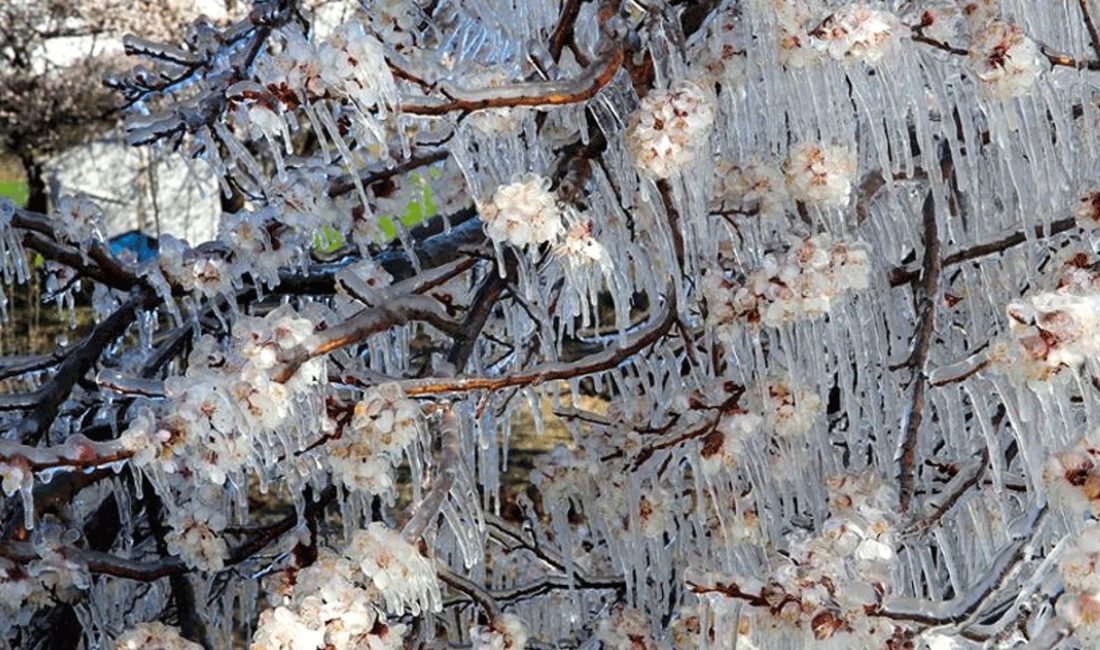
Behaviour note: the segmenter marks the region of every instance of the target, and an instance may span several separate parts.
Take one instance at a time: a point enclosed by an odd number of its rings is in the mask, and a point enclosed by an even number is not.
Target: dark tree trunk
[[[25,208],[34,212],[46,213],[49,209],[49,197],[43,172],[43,165],[29,153],[20,157],[26,175],[28,191],[28,197]]]

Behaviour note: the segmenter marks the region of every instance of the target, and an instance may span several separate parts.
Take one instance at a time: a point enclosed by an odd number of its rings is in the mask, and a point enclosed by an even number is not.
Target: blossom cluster
[[[220,571],[229,557],[228,545],[221,535],[228,524],[222,490],[209,484],[195,489],[170,508],[166,522],[170,529],[165,536],[165,542],[169,552],[183,560],[188,566],[207,571]]]
[[[871,4],[853,3],[841,7],[826,17],[810,34],[814,39],[814,46],[832,58],[841,61],[863,61],[874,64],[897,45],[901,28],[900,20],[890,12],[874,8]]]
[[[562,210],[560,202],[550,189],[550,179],[530,173],[517,181],[497,188],[490,202],[485,203],[480,209],[486,234],[496,243],[507,243],[520,248],[556,241],[563,233]]]
[[[505,613],[495,619],[485,626],[477,626],[472,629],[470,635],[474,650],[525,650],[528,637],[528,633],[526,625],[522,619],[514,614]]]
[[[776,377],[759,382],[746,391],[745,408],[738,405],[727,409],[719,419],[715,427],[702,439],[701,458],[703,472],[711,476],[724,468],[733,468],[736,464],[737,456],[755,435],[762,433],[782,440],[797,441],[809,431],[823,410],[820,397],[813,391],[793,383],[790,379]],[[773,454],[782,452],[771,450]]]
[[[708,323],[721,330],[742,321],[751,326],[764,325],[774,327],[791,322],[819,317],[831,311],[835,303],[849,292],[866,289],[869,285],[870,270],[867,246],[857,243],[851,244],[832,240],[829,236],[821,234],[798,241],[783,255],[767,254],[760,266],[749,273],[747,279],[738,285],[725,278],[723,274],[713,270],[706,273],[703,280],[703,292],[707,301]]]
[[[895,625],[886,620],[868,616],[894,588],[893,572],[896,559],[896,494],[873,473],[842,475],[827,479],[831,516],[825,521],[819,534],[796,541],[763,582],[749,577],[735,580],[742,592],[756,594],[774,605],[765,616],[770,624],[799,630],[820,640],[827,640],[834,647],[885,647],[898,631]]]
[[[328,445],[326,457],[334,476],[349,490],[392,497],[395,484],[395,470],[407,448],[419,437],[424,425],[419,405],[406,397],[397,383],[387,383],[370,389],[354,407],[352,418],[339,437]]]
[[[712,194],[717,209],[724,211],[730,210],[742,213],[759,215],[762,219],[776,220],[782,217],[791,201],[786,189],[784,176],[777,167],[759,159],[753,159],[744,164],[735,165],[725,160],[720,160],[716,168],[714,188]]]
[[[114,650],[201,650],[201,645],[183,638],[178,629],[159,622],[144,622],[129,629],[114,639]]]
[[[386,63],[383,44],[371,35],[359,20],[353,19],[337,25],[321,43],[313,43],[296,28],[283,29],[284,49],[261,58],[256,67],[256,77],[261,88],[272,91],[270,96],[264,95],[266,101],[255,102],[256,110],[271,110],[271,103],[277,103],[280,107],[291,108],[328,93],[353,100],[362,110],[395,105],[397,87]]]
[[[853,181],[857,168],[857,160],[855,150],[845,145],[814,143],[806,142],[792,147],[784,164],[784,168],[787,190],[794,200],[826,207],[844,207],[849,203]]]
[[[341,553],[322,548],[315,562],[301,569],[290,569],[274,575],[268,582],[269,599],[275,606],[262,613],[252,643],[253,650],[316,650],[320,648],[369,648],[373,650],[398,650],[404,646],[405,625],[391,622],[386,614],[399,616],[404,612],[439,611],[442,603],[433,564],[397,534],[378,521],[357,532]]]
[[[1051,502],[1064,510],[1077,516],[1088,514],[1094,517],[1100,516],[1100,451],[1084,440],[1077,444],[1051,456],[1044,467],[1043,477],[1048,489]]]
[[[1010,371],[1020,374],[1020,378],[1026,381],[1045,380],[1066,368],[1078,368],[1087,360],[1100,354],[1100,294],[1093,290],[1082,292],[1070,284],[1052,291],[1043,292],[1009,303],[1007,310],[1011,340],[1010,348],[999,350],[996,355],[1010,363]]]
[[[1095,647],[1100,641],[1100,574],[1098,564],[1100,560],[1100,522],[1092,522],[1070,542],[1059,562],[1058,569],[1065,591],[1058,599],[1055,609],[1059,617],[1070,626],[1077,641],[1087,647]]]
[[[698,86],[690,81],[681,81],[666,90],[654,90],[643,99],[640,107],[632,114],[626,135],[628,147],[640,169],[655,179],[664,179],[680,172],[701,153],[706,151],[706,146],[716,115],[714,99]]]
[[[1030,39],[1019,26],[1005,21],[996,20],[991,22],[973,36],[970,48],[970,63],[971,69],[979,84],[979,92],[985,97],[999,99],[1017,97],[1029,93],[1042,73],[1046,62],[1037,43]]]

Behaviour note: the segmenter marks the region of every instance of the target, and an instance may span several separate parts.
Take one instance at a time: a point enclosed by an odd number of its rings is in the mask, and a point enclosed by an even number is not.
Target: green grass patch
[[[415,173],[410,175],[418,190],[417,196],[406,206],[405,214],[400,215],[400,222],[407,228],[412,228],[424,221],[436,215],[438,210],[429,181],[421,174]],[[380,216],[379,223],[386,242],[393,239],[398,235],[393,215]]]
[[[8,180],[0,180],[0,198],[10,198],[20,207],[24,206],[28,198],[28,189],[27,185],[24,181]]]

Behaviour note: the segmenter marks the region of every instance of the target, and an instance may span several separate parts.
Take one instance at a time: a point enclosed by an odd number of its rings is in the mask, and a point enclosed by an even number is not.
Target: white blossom
[[[863,3],[852,3],[841,7],[829,15],[811,33],[815,41],[815,46],[821,49],[834,59],[844,61],[865,61],[871,63],[879,61],[883,56],[897,45],[902,24],[894,14]]]
[[[556,241],[563,232],[562,211],[558,200],[550,190],[550,180],[536,175],[528,175],[516,182],[498,187],[489,203],[481,206],[481,213],[486,233],[494,242],[506,242],[520,248]]]
[[[474,650],[525,650],[528,636],[526,624],[516,614],[506,613],[495,619],[487,626],[478,626],[471,629],[470,635]]]
[[[399,613],[406,611],[417,614],[423,611],[438,611],[442,603],[434,566],[396,532],[387,528],[382,522],[374,522],[364,529],[357,532],[344,552],[347,557],[357,563],[362,572],[382,594],[388,611]]]
[[[655,90],[645,97],[637,111],[631,116],[627,134],[627,144],[639,168],[654,178],[663,179],[681,171],[701,153],[707,150],[706,146],[715,118],[714,99],[692,82],[682,80],[666,90]]]
[[[1029,93],[1044,70],[1046,63],[1038,45],[1025,34],[1022,28],[1012,23],[997,20],[990,23],[974,35],[970,48],[970,66],[979,83],[979,89],[983,96],[998,99],[1017,97]]]
[[[857,165],[855,153],[850,147],[835,144],[829,145],[818,143],[801,143],[791,149],[784,165],[786,185],[791,197],[798,201],[834,207],[842,207],[848,205]]]
[[[114,640],[114,650],[201,650],[201,645],[183,638],[177,629],[158,622],[149,622],[139,624],[123,633]]]

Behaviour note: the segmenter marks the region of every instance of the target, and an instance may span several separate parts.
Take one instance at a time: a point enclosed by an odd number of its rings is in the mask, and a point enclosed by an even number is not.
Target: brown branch
[[[1092,47],[1095,54],[1100,58],[1100,31],[1097,30],[1097,26],[1092,17],[1088,5],[1088,0],[1078,0],[1078,2],[1086,27],[1089,34]]]
[[[669,306],[660,321],[649,326],[623,347],[607,349],[570,363],[546,363],[537,365],[527,372],[499,377],[472,377],[456,379],[439,378],[408,380],[401,383],[407,395],[416,396],[452,393],[460,393],[482,390],[494,391],[509,387],[535,385],[551,381],[577,377],[614,368],[623,361],[661,338],[669,331],[675,320],[675,314]]]
[[[105,552],[69,546],[59,548],[63,556],[86,567],[89,572],[141,581],[152,581],[165,577],[187,573],[192,571],[181,559],[172,557],[151,561],[144,561],[121,557]],[[265,527],[247,541],[232,549],[224,564],[227,568],[245,562],[298,525],[298,513],[292,513]],[[40,558],[34,544],[28,542],[0,541],[0,556],[21,564],[28,564]],[[322,509],[336,499],[336,489],[330,486],[323,491],[318,501],[308,504],[307,509]]]
[[[532,107],[575,104],[586,101],[594,97],[613,80],[624,60],[624,53],[621,47],[614,47],[606,56],[588,68],[584,74],[572,83],[566,85],[573,88],[562,90],[563,82],[526,82],[507,87],[494,94],[481,97],[457,98],[448,102],[418,104],[411,101],[402,102],[401,111],[407,114],[439,116],[451,113],[515,107]]]
[[[582,4],[581,0],[565,0],[562,7],[558,23],[551,37],[548,49],[553,59],[559,61],[563,50],[566,44],[573,41],[575,24]]]
[[[1045,45],[1040,44],[1040,49],[1042,54],[1053,67],[1066,67],[1076,69],[1100,70],[1100,59],[1094,60],[1078,60],[1069,55],[1053,51]],[[919,26],[910,26],[913,30],[911,37],[912,41],[930,46],[956,56],[970,56],[971,52],[967,49],[953,46],[945,42],[926,36]]]
[[[365,187],[377,182],[386,180],[418,168],[426,166],[445,160],[450,153],[446,150],[439,150],[415,156],[395,164],[387,163],[379,167],[366,170],[358,175],[360,183]],[[328,195],[334,197],[349,193],[355,189],[354,176],[346,174],[333,179],[329,186]]]
[[[1007,250],[1024,242],[1028,239],[1026,232],[1018,231],[1000,239],[972,246],[952,253],[943,258],[942,266],[946,267],[955,265]],[[1052,222],[1048,233],[1042,224],[1033,227],[1034,236],[1038,239],[1063,233],[1076,227],[1076,220],[1071,217]],[[890,284],[894,287],[908,284],[920,276],[921,269],[911,266],[900,266],[890,270]]]
[[[924,237],[923,281],[920,290],[919,304],[920,318],[913,350],[908,365],[913,374],[913,392],[905,428],[899,443],[900,481],[900,504],[902,511],[908,511],[914,490],[916,467],[916,451],[921,423],[923,418],[924,394],[927,387],[927,377],[925,369],[935,326],[935,310],[942,267],[939,237],[934,200],[930,191],[925,200],[923,208]]]
[[[150,292],[141,292],[120,307],[110,316],[95,327],[91,334],[63,360],[50,380],[34,393],[37,403],[33,411],[18,425],[19,439],[26,440],[38,439],[46,432],[56,416],[58,409],[78,382],[95,364],[104,350],[125,332],[134,321],[142,308],[150,305],[154,295]]]
[[[396,326],[419,320],[429,323],[445,332],[455,332],[456,326],[437,300],[419,295],[408,295],[380,306],[365,309],[343,322],[320,332],[315,343],[298,349],[272,374],[275,380],[281,382],[289,380],[302,364],[309,360],[341,348],[361,342],[369,336]]]
[[[442,457],[437,471],[437,475],[429,492],[419,503],[414,503],[402,518],[406,521],[402,527],[402,537],[410,543],[416,543],[423,535],[444,504],[454,482],[461,462],[461,434],[457,418],[452,408],[448,405],[443,411],[441,424],[442,442]]]

